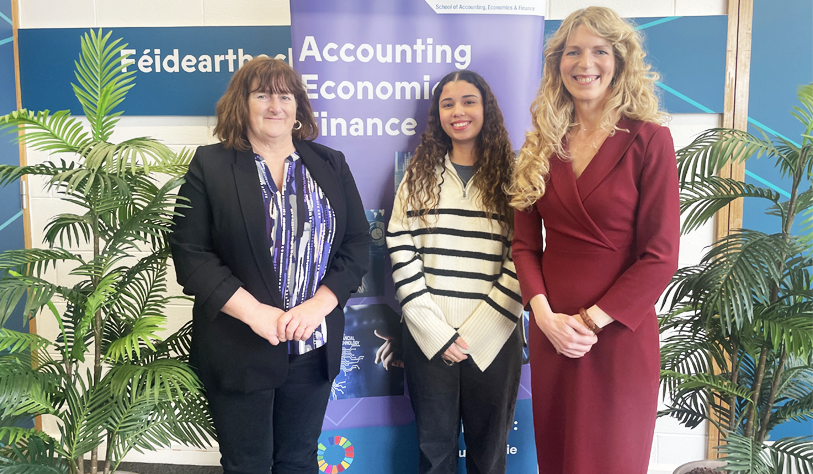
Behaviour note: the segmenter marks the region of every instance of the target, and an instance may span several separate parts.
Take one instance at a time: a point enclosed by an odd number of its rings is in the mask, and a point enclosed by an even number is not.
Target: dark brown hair
[[[246,134],[249,121],[248,101],[250,93],[260,91],[274,94],[279,93],[293,94],[296,101],[296,119],[302,124],[301,128],[292,131],[294,140],[314,140],[318,135],[318,128],[304,87],[298,74],[282,60],[265,57],[259,57],[246,62],[233,76],[226,91],[217,103],[216,108],[217,122],[213,134],[218,137],[226,148],[247,151],[252,149]]]
[[[473,183],[479,191],[481,209],[495,213],[500,217],[501,225],[509,236],[513,228],[513,210],[509,206],[509,198],[504,189],[510,184],[515,156],[504,123],[503,117],[493,93],[483,78],[473,71],[461,70],[446,75],[436,86],[430,107],[427,128],[421,137],[421,141],[405,173],[408,209],[428,211],[437,207],[439,203],[439,184],[436,175],[436,168],[444,166],[445,155],[452,150],[452,141],[441,126],[439,112],[439,102],[444,86],[449,82],[464,81],[476,87],[481,94],[483,103],[483,125],[475,143],[475,153],[478,158],[479,171],[472,177]],[[427,212],[422,212],[418,215],[424,225],[428,226],[426,219]]]

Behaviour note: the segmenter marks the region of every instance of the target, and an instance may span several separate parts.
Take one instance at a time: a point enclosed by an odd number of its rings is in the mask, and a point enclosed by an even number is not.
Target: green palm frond
[[[152,446],[161,445],[171,442],[182,442],[203,449],[211,444],[211,440],[216,439],[206,399],[202,396],[189,396],[180,401],[159,404],[153,418],[140,435],[132,438],[132,448],[138,451],[151,450]]]
[[[172,159],[174,154],[167,146],[147,138],[134,138],[117,144],[107,143],[98,143],[86,156],[86,167],[93,172],[103,171],[108,174],[120,176],[125,173],[136,175],[145,175],[151,172],[153,162],[161,163]]]
[[[112,31],[103,36],[100,28],[97,34],[92,30],[81,38],[81,54],[79,60],[75,62],[76,70],[75,75],[79,85],[73,84],[73,90],[80,102],[93,130],[94,141],[107,141],[121,114],[112,112],[124,99],[128,90],[133,87],[133,70],[122,72],[120,51],[128,45],[120,43],[120,39],[109,42]]]
[[[775,351],[779,352],[784,348],[792,355],[803,358],[809,356],[813,350],[813,300],[808,299],[795,304],[788,305],[782,300],[767,307],[760,307],[754,318],[755,329],[763,331],[765,339],[771,341]]]
[[[765,452],[764,447],[761,443],[757,443],[751,438],[732,433],[728,433],[725,438],[726,443],[718,448],[718,451],[726,456],[727,465],[726,470],[733,474],[735,473],[750,474],[775,474],[770,461],[769,455]]]
[[[717,212],[736,199],[750,197],[768,200],[774,204],[779,203],[780,194],[767,188],[763,188],[731,179],[711,176],[703,180],[684,184],[681,188],[680,203],[681,214],[684,219],[682,233],[687,234],[701,226],[714,217]]]
[[[692,430],[706,421],[717,424],[719,429],[723,427],[715,420],[711,418],[709,414],[708,404],[704,401],[692,406],[688,406],[681,402],[673,402],[666,408],[657,412],[657,417],[668,416],[674,418],[681,424]]]
[[[27,352],[44,348],[52,344],[50,340],[36,334],[18,332],[5,328],[0,328],[0,352],[14,353],[23,352]]]
[[[37,312],[51,300],[53,296],[63,288],[39,278],[22,276],[16,277],[5,274],[0,279],[0,326],[4,326],[9,318],[14,312],[20,300],[24,299],[25,303],[22,314],[27,318],[32,314]]]
[[[0,274],[6,273],[12,271],[20,274],[24,276],[40,276],[50,268],[55,268],[56,262],[69,260],[78,261],[83,261],[81,257],[63,249],[56,248],[52,249],[28,249],[10,250],[0,253]]]
[[[175,177],[181,177],[185,175],[188,170],[189,164],[194,154],[194,149],[183,148],[177,153],[167,157],[165,157],[163,161],[154,163],[151,167],[151,170],[156,173],[164,174]]]
[[[40,112],[35,112],[22,109],[8,114],[0,118],[0,131],[4,130],[8,133],[14,133],[21,129],[25,130],[24,134],[16,135],[15,140],[22,142],[36,150],[54,153],[79,153],[92,142],[84,130],[80,118],[72,117],[69,110],[57,111],[52,114],[47,110]]]
[[[75,168],[77,164],[73,162],[67,162],[62,159],[60,165],[53,162],[47,162],[40,164],[26,166],[0,165],[0,186],[5,186],[15,182],[23,176],[27,175],[48,176],[52,177]],[[45,188],[52,189],[57,186],[59,182],[51,183],[49,180],[49,184]]]
[[[667,408],[659,412],[658,416],[668,415],[675,418],[682,424],[690,428],[694,428],[706,421],[717,425],[719,429],[724,430],[730,425],[732,419],[739,419],[744,406],[740,405],[733,407],[727,406],[732,396],[738,397],[744,404],[750,402],[751,390],[745,386],[730,382],[728,373],[716,374],[703,373],[687,374],[670,370],[661,370],[661,381],[670,388],[664,390],[670,397]]]
[[[201,394],[195,396],[188,396],[181,400],[165,400],[157,401],[153,398],[146,399],[142,397],[137,399],[131,397],[126,400],[116,402],[120,407],[117,411],[116,423],[108,429],[117,434],[112,457],[115,467],[130,450],[134,449],[139,452],[153,450],[158,446],[168,446],[173,442],[181,442],[203,449],[210,445],[215,436],[206,400]]]
[[[127,364],[119,365],[112,368],[105,378],[110,380],[111,389],[113,394],[118,397],[123,396],[131,389],[158,399],[165,397],[172,399],[177,398],[183,398],[185,393],[194,393],[199,392],[202,386],[197,377],[188,365],[176,360],[168,359],[159,359],[143,365]]]
[[[175,440],[203,449],[211,445],[211,440],[216,439],[212,417],[208,406],[208,402],[201,392],[189,393],[182,399],[173,400],[171,404],[164,404],[166,413],[164,424],[173,435]]]
[[[58,415],[62,422],[60,429],[62,433],[62,443],[69,458],[73,459],[96,448],[103,442],[105,433],[104,426],[111,413],[110,401],[112,397],[109,385],[101,383],[89,386],[85,381],[93,379],[89,370],[85,377],[75,377],[76,385],[67,385],[64,392],[67,409]]]
[[[689,396],[685,394],[680,397],[675,397],[670,400],[669,406],[665,409],[658,412],[658,416],[670,416],[677,419],[680,423],[691,429],[696,427],[707,421],[717,424],[721,429],[720,422],[710,416],[710,406],[714,405],[715,396],[712,392],[705,390],[697,390]],[[727,424],[727,418],[722,421]]]
[[[136,360],[140,358],[142,346],[154,350],[154,341],[160,340],[159,334],[163,329],[162,325],[166,322],[164,316],[142,316],[134,321],[128,331],[110,344],[105,354],[105,358],[111,362],[118,363],[130,360]]]
[[[813,474],[813,441],[809,435],[802,437],[791,437],[780,439],[766,448],[770,454],[771,460],[776,472],[780,473],[791,472],[799,474]]]
[[[60,391],[63,379],[55,365],[50,365],[41,366],[35,369],[30,366],[31,358],[17,355],[5,355],[0,358],[0,416],[7,417],[25,413],[30,414],[38,414],[53,413],[54,409],[49,403],[51,395]]]
[[[118,252],[116,253],[110,253],[100,254],[88,261],[74,268],[70,273],[73,276],[77,276],[84,277],[90,281],[97,280],[112,272],[114,267],[129,255],[124,252]],[[88,288],[89,292],[92,289]]]
[[[699,265],[678,270],[666,293],[677,301],[688,300],[694,309],[703,315],[720,315],[724,329],[728,332],[748,321],[752,321],[755,302],[769,302],[772,284],[779,284],[781,279],[780,266],[793,250],[780,234],[771,235],[749,230],[741,230],[721,239],[701,260]]]
[[[128,319],[133,320],[145,316],[163,316],[165,306],[168,301],[166,296],[167,284],[167,278],[166,255],[162,253],[154,253],[139,260],[136,264],[126,268],[121,268],[122,276],[117,285],[117,292],[120,296],[111,307],[111,311]]]
[[[677,396],[681,396],[698,390],[711,390],[723,396],[728,397],[734,396],[742,398],[750,399],[752,392],[751,390],[738,384],[731,383],[724,375],[710,374],[696,374],[688,375],[675,372],[663,371],[668,376],[677,378],[680,377],[681,381],[677,391]]]
[[[33,352],[0,353],[0,375],[10,367],[13,373],[17,366],[23,366],[30,370],[36,371],[43,376],[47,375],[56,379],[61,376],[61,371],[55,367],[58,367],[57,362],[47,351],[37,351]]]
[[[795,143],[783,137],[776,137],[775,148],[779,151],[781,159],[778,160],[776,164],[780,171],[780,175],[784,178],[794,175],[798,170],[800,164],[800,160],[804,158],[805,151]]]
[[[800,233],[802,235],[801,239],[803,243],[809,246],[813,246],[813,182],[811,182],[811,188],[805,192],[808,198],[805,202],[806,207],[800,206],[801,211],[799,215],[802,219]]]
[[[54,439],[50,437],[50,436],[43,432],[34,428],[24,428],[13,426],[0,426],[0,444],[5,445],[9,445],[16,444],[20,441],[29,439],[35,437],[39,438],[47,442]]]
[[[67,170],[53,177],[51,181],[58,180],[63,189],[63,192],[69,196],[73,196],[82,195],[91,197],[96,196],[108,196],[114,194],[119,190],[115,178],[104,173],[99,173],[82,166],[75,169]]]
[[[161,187],[155,196],[120,222],[116,231],[111,237],[105,248],[105,252],[113,253],[130,249],[138,249],[138,243],[150,243],[154,245],[160,240],[164,240],[169,231],[174,213],[175,197],[171,192],[180,185],[181,177],[171,180]]]
[[[0,453],[0,471],[4,474],[69,474],[68,464],[59,455],[56,441],[52,439],[44,440],[40,437],[31,437],[26,440],[22,440],[15,444],[4,447]]]
[[[10,364],[2,364],[0,367],[0,389],[3,389],[0,393],[0,417],[12,417],[20,405],[26,402],[28,393],[35,387],[39,385],[39,381],[38,374],[32,370],[25,370],[20,367],[15,367]]]
[[[137,396],[134,392],[131,396],[111,401],[112,411],[111,416],[108,422],[107,430],[113,437],[114,441],[111,452],[111,462],[115,467],[140,439],[152,423],[156,422],[161,404],[154,397]],[[153,450],[157,447],[171,445],[168,440],[162,439],[157,443],[148,446]]]
[[[103,277],[96,286],[91,294],[87,296],[84,306],[84,312],[74,329],[74,343],[70,352],[72,357],[80,361],[84,361],[85,354],[88,350],[85,343],[86,339],[86,335],[91,329],[95,314],[105,306],[111,303],[110,295],[115,292],[114,286],[118,277],[118,273],[111,273]]]
[[[49,414],[54,415],[58,413],[54,408],[50,393],[46,392],[40,384],[32,385],[32,386],[25,399],[13,407],[13,412],[7,407],[9,416],[26,416],[31,417]]]
[[[788,357],[783,375],[783,381],[779,391],[780,396],[793,400],[801,400],[805,398],[813,392],[813,362],[792,357]]]
[[[123,274],[117,285],[117,298],[110,307],[110,317],[117,320],[106,337],[105,352],[107,358],[114,362],[140,359],[142,349],[151,353],[155,351],[155,343],[161,340],[158,334],[166,320],[164,313],[168,300],[166,296],[166,254],[151,254],[130,267],[121,269]]]
[[[767,138],[761,139],[743,131],[723,128],[714,128],[701,133],[693,142],[676,153],[680,183],[690,183],[701,180],[718,173],[726,164],[734,162],[743,162],[753,157],[758,158],[764,155],[773,156],[780,156],[779,152]]]
[[[798,194],[794,211],[797,215],[804,212],[813,200],[813,190],[808,190],[808,191]],[[790,201],[785,200],[771,206],[766,211],[767,215],[778,217],[784,222],[788,213],[788,208]]]
[[[740,367],[738,383],[750,387],[754,386],[756,371],[756,365],[752,354],[757,351],[747,351],[742,348],[741,349],[738,356],[740,360]]]
[[[74,245],[74,242],[77,246],[90,241],[91,235],[92,217],[87,214],[81,215],[67,213],[54,216],[46,225],[43,241],[53,248],[58,242],[59,246],[64,246],[66,240],[69,247]],[[80,233],[82,237],[80,241]]]
[[[782,423],[793,420],[800,423],[809,422],[813,422],[813,393],[811,393],[801,400],[788,401],[776,409],[772,414],[768,429],[770,430]]]
[[[59,320],[61,324],[62,334],[57,338],[56,342],[59,347],[60,352],[64,354],[65,360],[69,360],[71,348],[74,346],[75,336],[76,334],[75,329],[84,315],[84,311],[81,306],[68,302],[66,310],[62,314]],[[85,333],[83,343],[86,347],[91,339],[93,333]]]
[[[813,139],[809,138],[813,133],[813,84],[808,84],[806,85],[802,85],[797,88],[797,98],[802,107],[794,106],[791,114],[801,122],[805,128],[805,133],[802,135],[807,137],[803,139],[803,145],[809,144]]]
[[[188,363],[191,348],[192,328],[192,322],[190,319],[176,332],[162,341],[156,344],[154,350],[145,350],[142,359],[145,362],[150,362],[162,358],[166,358],[170,357],[176,360]]]
[[[719,346],[714,341],[707,339],[701,334],[673,334],[661,348],[661,362],[663,390],[674,393],[682,379],[669,375],[675,373],[711,373],[714,359],[725,363],[725,356]]]

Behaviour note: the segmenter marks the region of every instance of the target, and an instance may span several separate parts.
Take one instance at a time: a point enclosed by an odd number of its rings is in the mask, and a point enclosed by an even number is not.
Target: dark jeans
[[[491,365],[483,372],[469,359],[449,367],[438,355],[428,360],[404,325],[404,361],[410,400],[415,413],[420,454],[419,474],[452,474],[457,472],[459,429],[462,420],[466,445],[466,466],[468,474],[490,474],[505,473],[507,436],[512,425],[521,370],[522,342],[519,328],[513,333]]]
[[[275,389],[244,394],[206,390],[218,438],[222,466],[225,474],[320,474],[317,462],[317,446],[332,384],[328,381],[325,348],[323,347],[299,356],[290,356],[288,375],[283,385]]]

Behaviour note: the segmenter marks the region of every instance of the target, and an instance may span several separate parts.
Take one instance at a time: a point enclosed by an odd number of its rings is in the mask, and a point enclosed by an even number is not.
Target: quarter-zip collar
[[[474,177],[480,172],[480,168],[477,169],[471,179],[464,185],[462,178],[459,175],[452,162],[448,153],[447,153],[444,160],[445,162],[445,167],[446,171],[450,173],[454,177],[453,181],[458,185],[459,189],[462,193],[462,197],[467,199],[470,194],[470,189],[474,180]]]

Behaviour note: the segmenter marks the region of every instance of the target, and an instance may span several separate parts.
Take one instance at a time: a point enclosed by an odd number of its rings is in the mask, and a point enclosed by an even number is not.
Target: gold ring
[[[454,362],[449,360],[445,358],[442,358],[442,359],[446,365],[451,367],[452,366],[454,365]]]

